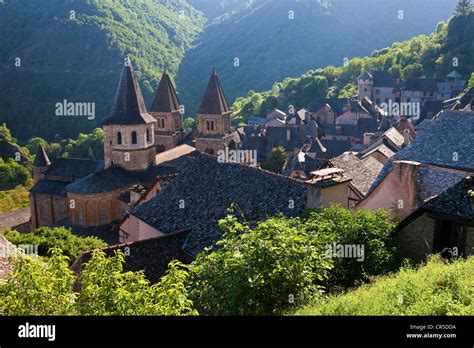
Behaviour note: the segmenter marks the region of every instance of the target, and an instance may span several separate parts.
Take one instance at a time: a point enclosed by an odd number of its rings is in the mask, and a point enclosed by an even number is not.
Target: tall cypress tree
[[[455,10],[455,15],[467,15],[472,9],[472,5],[470,0],[459,0]]]

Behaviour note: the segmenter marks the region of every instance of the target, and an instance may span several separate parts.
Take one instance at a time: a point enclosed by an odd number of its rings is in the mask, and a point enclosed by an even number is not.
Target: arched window
[[[135,131],[134,130],[131,134],[131,138],[132,140],[131,139],[132,144],[137,144],[137,132]]]
[[[150,130],[148,127],[146,130],[146,140],[148,144],[151,140],[150,135]]]
[[[122,144],[122,136],[121,132],[118,132],[117,135],[117,144],[120,145]]]
[[[163,130],[166,126],[166,120],[167,119],[163,118],[161,120],[161,127]]]

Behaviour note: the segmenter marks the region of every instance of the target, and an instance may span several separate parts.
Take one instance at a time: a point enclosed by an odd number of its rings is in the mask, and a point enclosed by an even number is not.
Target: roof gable
[[[174,87],[168,74],[164,71],[161,78],[156,94],[151,107],[150,111],[155,112],[171,112],[179,110],[180,102],[177,95]]]
[[[204,114],[219,115],[231,111],[223,90],[215,70],[214,68],[208,83],[207,88],[202,100],[198,114]]]

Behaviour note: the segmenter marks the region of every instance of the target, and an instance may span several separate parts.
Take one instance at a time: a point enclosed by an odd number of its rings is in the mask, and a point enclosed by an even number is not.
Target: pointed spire
[[[40,167],[45,167],[50,165],[51,163],[42,145],[40,143],[37,148],[36,154],[35,157],[33,164],[33,166]]]
[[[166,71],[166,67],[165,67],[154,99],[150,111],[155,112],[171,112],[179,110],[180,102],[177,95],[174,87],[169,76]]]
[[[103,124],[106,125],[110,124],[125,125],[129,125],[150,123],[155,121],[153,117],[147,113],[140,87],[129,59],[127,58],[123,67],[121,76],[115,98],[114,105],[110,114],[105,117]]]
[[[215,68],[214,67],[212,73],[208,83],[206,91],[202,100],[201,105],[199,110],[199,114],[206,114],[219,115],[231,111],[228,103],[217,75]]]

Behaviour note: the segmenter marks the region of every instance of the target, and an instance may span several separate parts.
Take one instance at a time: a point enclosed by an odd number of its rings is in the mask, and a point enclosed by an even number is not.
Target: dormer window
[[[122,134],[123,133],[119,132],[117,134],[117,143],[118,145],[122,145]]]
[[[134,130],[131,134],[131,139],[132,139],[131,141],[133,145],[136,145],[137,143],[137,132],[135,131]]]

